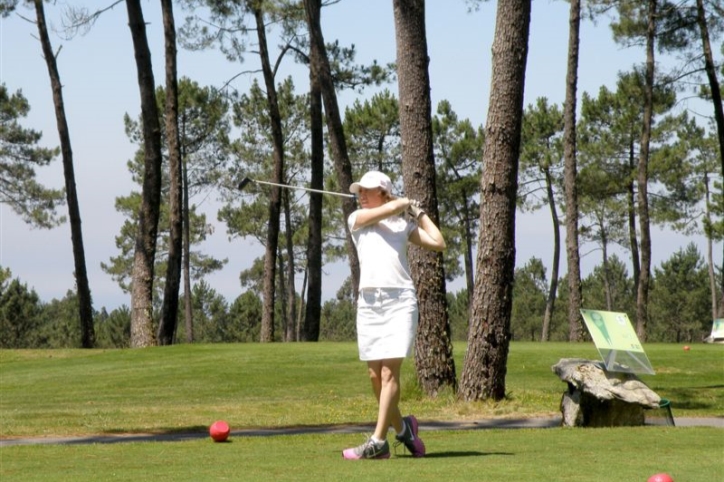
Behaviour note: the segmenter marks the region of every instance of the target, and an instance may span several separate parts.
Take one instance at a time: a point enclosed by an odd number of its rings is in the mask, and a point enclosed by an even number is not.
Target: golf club
[[[321,190],[297,186],[281,184],[265,181],[256,180],[246,177],[242,179],[238,186],[239,190],[243,190],[250,182],[257,184],[262,184],[280,187],[283,188],[301,190],[323,194],[333,195],[336,196],[350,198],[355,198],[355,195],[351,194]]]

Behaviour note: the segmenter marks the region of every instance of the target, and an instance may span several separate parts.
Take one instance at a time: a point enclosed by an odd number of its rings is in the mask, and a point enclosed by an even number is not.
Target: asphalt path
[[[210,435],[206,432],[175,433],[121,434],[105,434],[68,437],[24,437],[0,439],[0,447],[24,445],[41,445],[58,444],[63,445],[106,444],[136,442],[177,442],[207,438]],[[458,422],[429,421],[420,423],[420,431],[506,429],[528,429],[561,427],[561,417],[540,417],[538,418],[500,418]],[[229,437],[258,437],[322,433],[339,434],[372,432],[374,425],[334,425],[332,426],[307,426],[232,430]],[[724,416],[704,418],[675,418],[675,427],[687,427],[704,426],[724,429]]]

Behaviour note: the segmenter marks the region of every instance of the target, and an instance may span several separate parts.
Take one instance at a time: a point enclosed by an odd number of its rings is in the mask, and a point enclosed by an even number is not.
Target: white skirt
[[[360,360],[366,361],[408,357],[414,344],[419,315],[417,299],[414,289],[372,288],[360,289],[357,305],[357,316],[356,320],[359,354]]]

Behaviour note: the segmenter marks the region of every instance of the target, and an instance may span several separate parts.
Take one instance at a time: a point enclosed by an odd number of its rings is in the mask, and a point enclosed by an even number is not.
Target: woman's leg
[[[382,361],[380,360],[367,361],[369,375],[372,386],[373,392],[379,404],[380,398],[380,394],[382,386],[381,377]]]
[[[372,438],[368,439],[365,443],[359,446],[346,449],[342,451],[343,458],[349,460],[372,459],[386,459],[390,457],[389,444],[386,439],[387,433],[387,428],[382,432],[376,430]],[[378,402],[379,408],[383,405],[388,406],[387,385],[386,381],[390,378],[388,374],[389,370],[385,365],[384,361],[378,360],[376,361],[368,361],[368,371],[374,393]],[[378,417],[382,416],[381,408],[378,412]],[[377,425],[379,428],[379,418]]]
[[[395,359],[390,359],[368,362],[369,373],[375,395],[378,401],[378,416],[374,436],[377,440],[386,440],[388,429],[391,425],[400,434],[403,427],[402,417],[399,409],[400,391],[400,378],[401,368],[404,358],[397,358]]]

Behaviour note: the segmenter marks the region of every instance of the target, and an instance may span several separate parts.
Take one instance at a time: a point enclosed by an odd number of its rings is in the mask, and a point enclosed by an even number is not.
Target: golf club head
[[[246,177],[242,179],[238,186],[239,191],[240,190],[243,190],[251,181],[252,180],[247,177]]]

